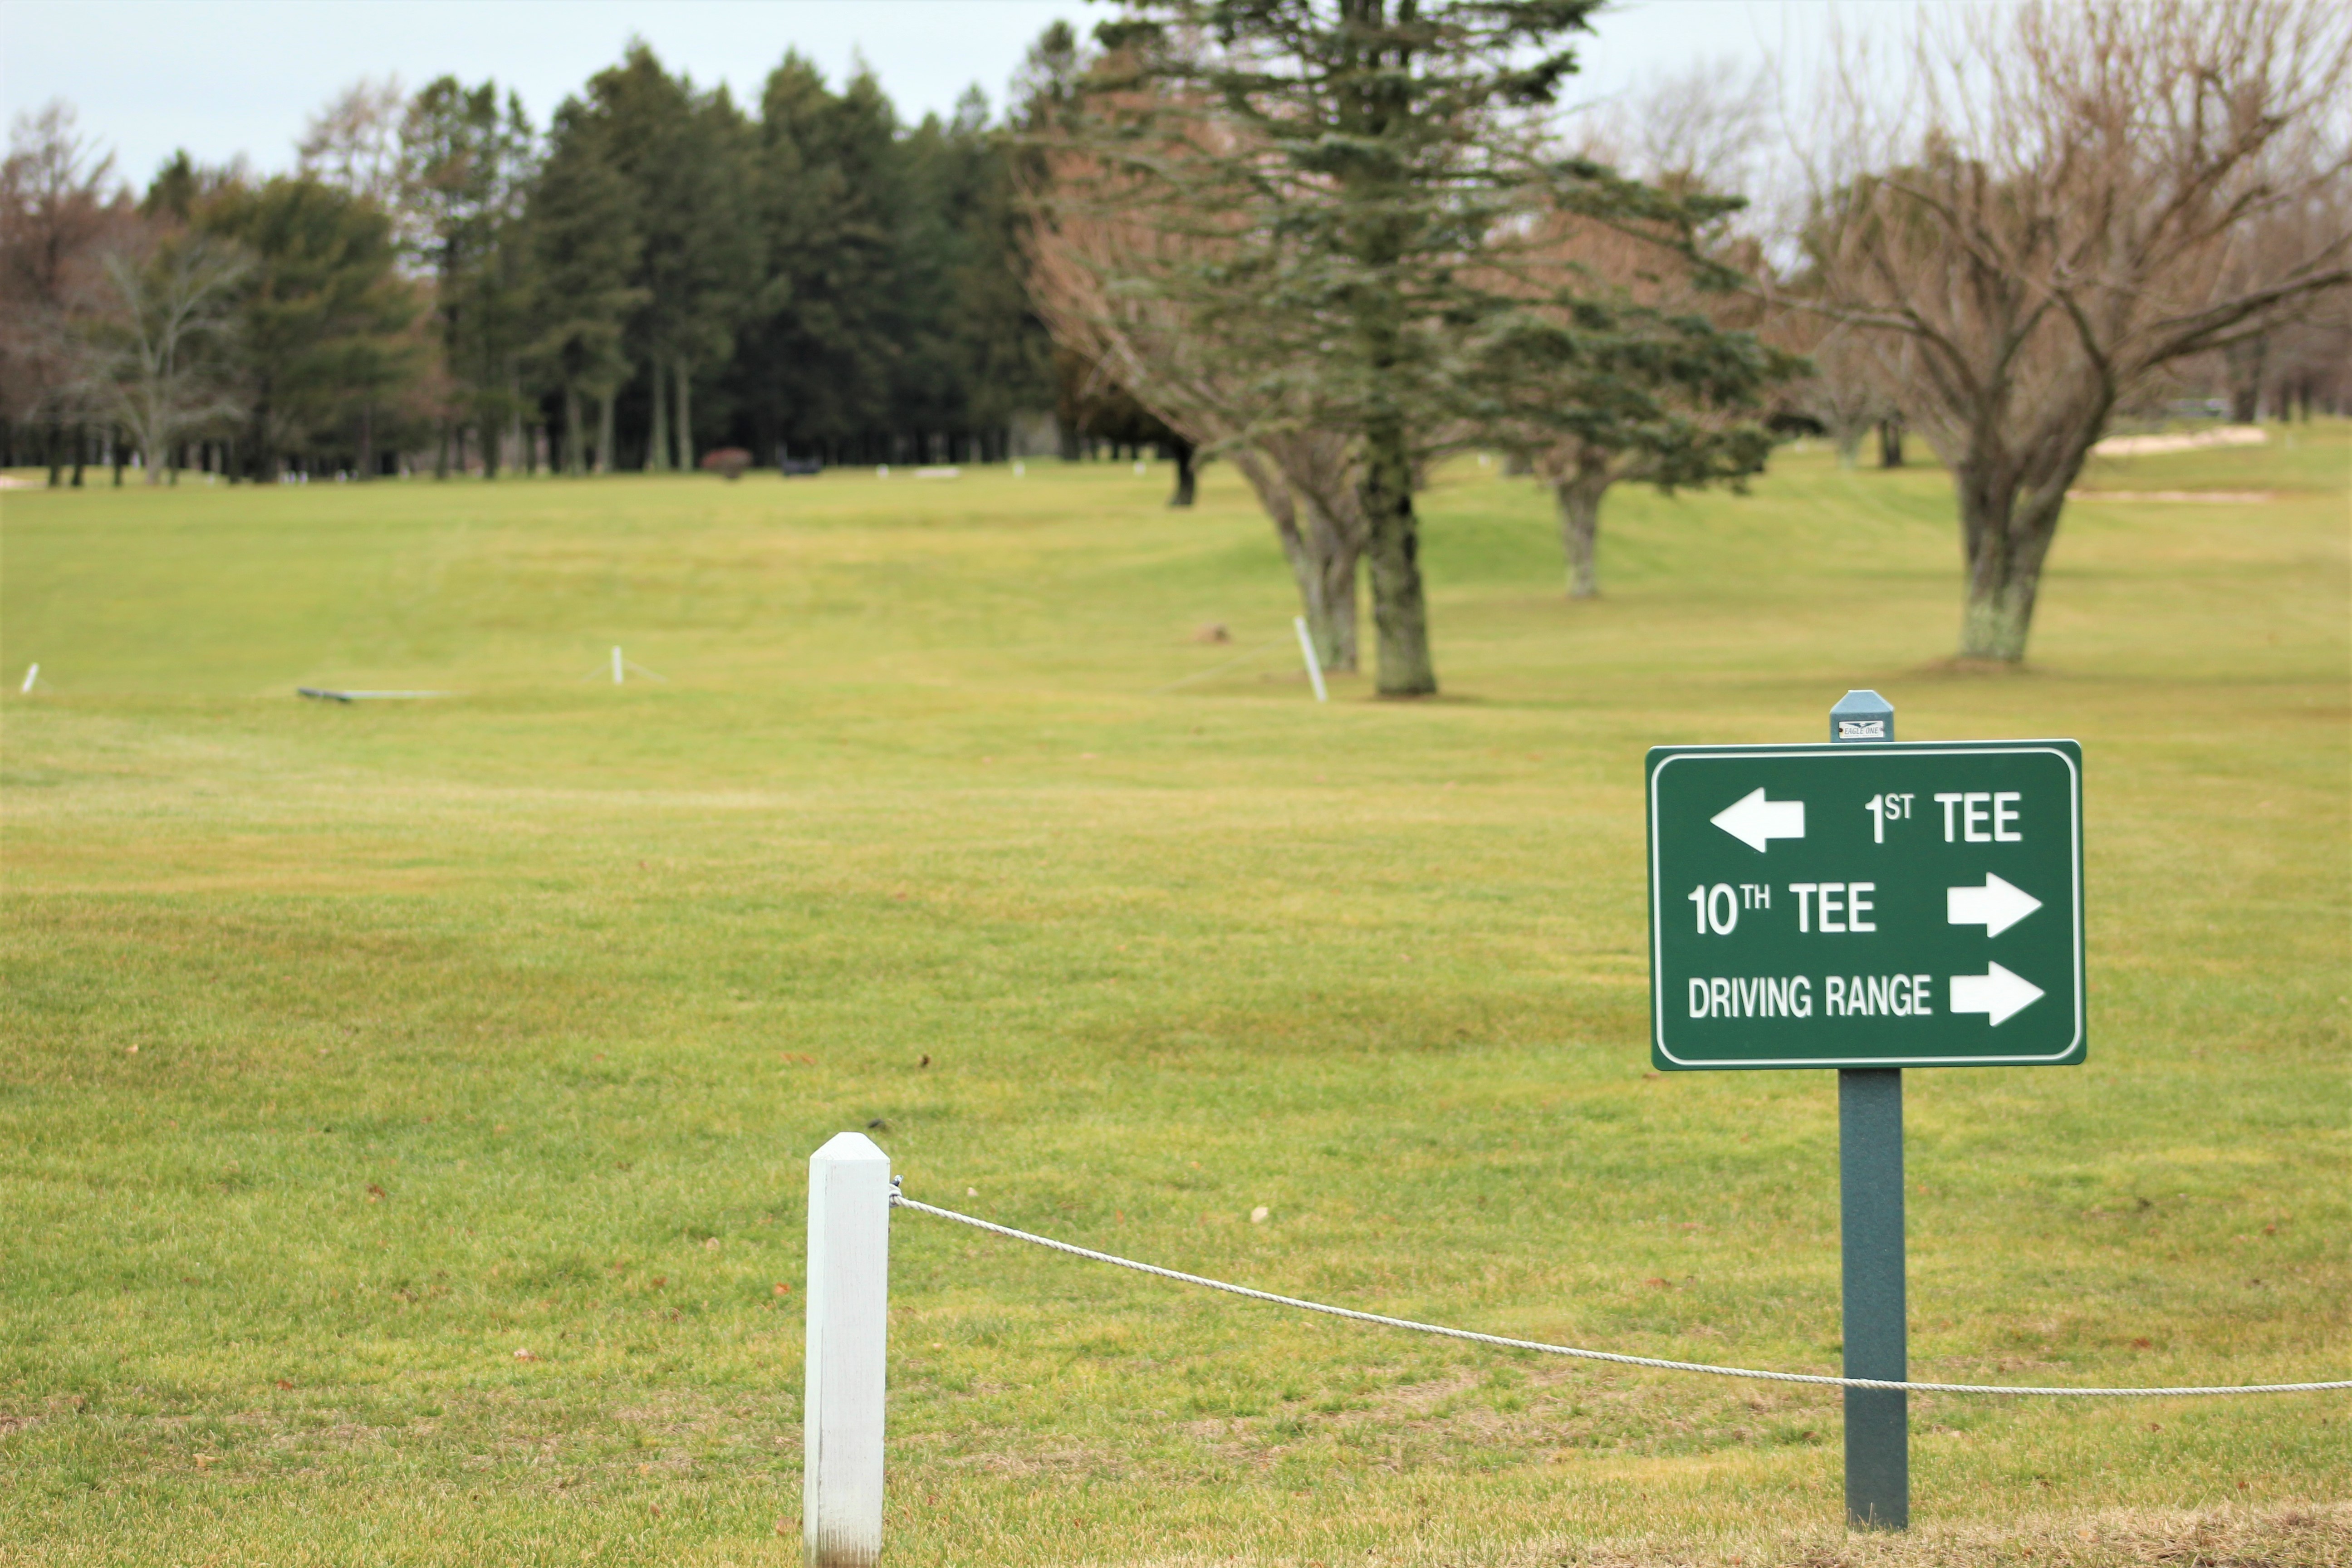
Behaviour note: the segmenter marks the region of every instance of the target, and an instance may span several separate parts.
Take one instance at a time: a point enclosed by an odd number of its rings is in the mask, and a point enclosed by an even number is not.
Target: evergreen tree
[[[835,95],[812,63],[790,53],[765,83],[756,139],[755,191],[768,276],[741,342],[737,378],[743,407],[762,444],[820,451],[834,459],[889,426],[897,363],[906,337],[898,268],[906,193],[895,114],[871,75],[858,75]]]
[[[378,413],[398,398],[422,370],[409,328],[424,305],[417,289],[400,274],[392,217],[373,202],[306,176],[280,176],[257,187],[238,184],[225,187],[195,207],[195,230],[236,243],[251,259],[238,313],[236,336],[248,411],[244,441],[248,472],[256,479],[276,479],[288,457],[370,453]]]
[[[468,89],[446,75],[425,87],[410,103],[403,121],[401,193],[424,259],[432,269],[444,362],[451,387],[436,457],[436,474],[446,475],[454,435],[462,465],[465,431],[476,432],[485,475],[496,476],[502,446],[520,449],[525,409],[520,360],[526,344],[529,248],[518,242],[524,207],[535,171],[536,139],[518,97],[509,92],[502,104],[494,81]]]
[[[612,471],[614,398],[629,370],[624,342],[628,321],[644,300],[644,291],[633,283],[643,247],[636,195],[608,152],[611,125],[586,103],[568,99],[554,116],[547,154],[531,192],[523,230],[533,288],[530,296],[528,360],[559,400],[562,425],[557,462],[562,472]]]
[[[644,381],[650,406],[646,466],[650,472],[693,465],[692,388],[698,374],[709,378],[724,368],[736,324],[761,281],[758,235],[751,216],[750,136],[725,89],[699,94],[688,79],[669,77],[646,46],[634,45],[622,63],[591,79],[588,94],[594,111],[607,122],[603,148],[632,190],[641,246],[632,280],[641,298],[628,326],[626,347]]]
[[[935,336],[947,383],[955,388],[954,426],[984,439],[1003,431],[1018,413],[1054,400],[1051,340],[1027,296],[1021,257],[1022,216],[1014,197],[1011,139],[989,128],[987,103],[975,88],[959,104],[957,117],[936,140],[927,195],[933,217],[929,228],[939,248]],[[1153,441],[1174,437],[1163,426]]]
[[[1284,391],[1271,402],[1312,426],[1345,432],[1354,444],[1374,608],[1380,693],[1402,698],[1436,691],[1412,495],[1415,474],[1498,397],[1497,379],[1527,374],[1529,355],[1474,353],[1481,335],[1546,300],[1561,308],[1554,325],[1568,335],[1608,321],[1605,310],[1533,250],[1530,216],[1563,205],[1593,216],[1685,224],[1721,210],[1721,204],[1675,201],[1580,161],[1548,156],[1539,117],[1576,63],[1565,37],[1586,27],[1599,0],[1130,0],[1128,18],[1098,28],[1109,67],[1087,78],[1087,146],[1128,172],[1131,210],[1177,237],[1206,241],[1197,265],[1170,269],[1171,286],[1227,340],[1248,345],[1253,374]]]

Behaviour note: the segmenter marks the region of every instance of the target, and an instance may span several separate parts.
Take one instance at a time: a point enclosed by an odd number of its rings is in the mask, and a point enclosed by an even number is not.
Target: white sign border
[[[1685,1070],[1807,1069],[2031,1065],[2059,1065],[2084,1043],[2087,1003],[2082,840],[2083,795],[2080,768],[2063,746],[2045,741],[1931,743],[1795,744],[1675,748],[1652,770],[1647,783],[1651,937],[1652,1045],[1660,1057]],[[1665,1004],[1659,979],[1663,963],[1663,910],[1658,896],[1660,870],[1657,826],[1657,781],[1674,763],[1686,759],[1724,760],[1749,757],[1866,756],[1871,754],[1932,755],[2053,754],[2066,765],[2070,776],[2074,910],[2074,1035],[2063,1050],[2048,1054],[1997,1056],[1801,1058],[1695,1062],[1674,1055],[1664,1043]]]

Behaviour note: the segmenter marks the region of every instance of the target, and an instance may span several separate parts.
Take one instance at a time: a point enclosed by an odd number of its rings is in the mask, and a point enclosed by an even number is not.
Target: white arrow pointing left
[[[1769,801],[1761,786],[1711,817],[1711,823],[1760,853],[1766,850],[1770,840],[1777,838],[1802,838],[1805,834],[1805,808],[1803,801]]]
[[[1994,874],[1988,873],[1982,887],[1948,887],[1948,924],[1982,924],[1988,937],[1996,936],[2043,906],[2041,900]]]
[[[1996,963],[1991,963],[1983,976],[1950,975],[1948,1010],[1953,1015],[1987,1014],[1990,1026],[1996,1027],[2045,994],[2043,990]]]

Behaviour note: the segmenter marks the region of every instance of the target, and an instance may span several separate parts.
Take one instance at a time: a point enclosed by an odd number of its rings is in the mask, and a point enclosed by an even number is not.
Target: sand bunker
[[[2126,457],[2223,447],[2266,445],[2268,434],[2260,427],[2252,426],[2231,426],[2207,431],[2183,434],[2109,437],[2093,446],[2092,454],[2100,457]]]

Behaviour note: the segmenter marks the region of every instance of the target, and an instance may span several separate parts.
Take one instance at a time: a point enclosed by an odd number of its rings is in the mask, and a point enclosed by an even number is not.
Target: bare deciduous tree
[[[51,485],[58,484],[69,450],[78,486],[88,450],[83,427],[92,410],[78,331],[94,300],[100,280],[100,257],[107,240],[133,221],[126,195],[107,193],[114,160],[77,132],[75,111],[60,100],[16,121],[5,163],[0,165],[0,409],[9,419],[43,429]]]
[[[2298,393],[2307,404],[2315,384],[2352,368],[2352,356],[2346,355],[2343,328],[2352,317],[2352,295],[2337,290],[2310,294],[2296,301],[2291,316],[2264,323],[2263,329],[2227,346],[2219,356],[2226,373],[2231,417],[2244,424],[2282,410]],[[2323,247],[2329,237],[2352,233],[2352,178],[2314,185],[2303,200],[2277,205],[2252,220],[2233,264],[2232,286],[2244,288]]]
[[[2013,662],[2023,657],[2041,577],[2069,487],[2116,407],[2168,363],[2259,334],[2315,293],[2352,283],[2342,226],[2303,230],[2296,245],[2270,252],[2253,243],[2262,218],[2338,193],[2352,165],[2352,14],[2332,0],[2029,0],[2011,10],[1956,13],[1920,24],[1910,47],[1898,122],[1874,116],[1850,68],[1832,164],[1817,171],[1816,206],[1803,237],[1823,310],[1855,326],[1908,340],[1916,354],[1900,402],[1955,476],[1968,576],[1962,656]]]
[[[401,131],[408,110],[409,99],[396,74],[379,79],[362,77],[310,117],[297,147],[299,171],[372,201],[388,212],[400,210],[406,171]]]
[[[1771,76],[1730,56],[1721,56],[1654,77],[1637,90],[1596,108],[1577,140],[1582,151],[1600,161],[1620,165],[1640,177],[1684,188],[1728,193],[1754,190],[1760,183],[1762,153],[1769,146],[1773,104]]]
[[[1357,584],[1368,532],[1358,499],[1361,479],[1348,437],[1286,415],[1278,388],[1237,368],[1246,360],[1219,335],[1218,323],[1183,307],[1179,295],[1143,285],[1181,250],[1192,261],[1217,244],[1212,232],[1180,235],[1122,215],[1123,203],[1101,186],[1120,182],[1121,174],[1078,153],[1064,149],[1048,159],[1063,199],[1036,203],[1027,239],[1032,296],[1058,342],[1097,365],[1141,405],[1202,450],[1230,460],[1251,486],[1284,548],[1319,658],[1327,668],[1354,670],[1360,666]]]
[[[1595,322],[1533,376],[1499,378],[1501,417],[1494,429],[1553,491],[1572,600],[1597,596],[1600,513],[1607,491],[1621,481],[1648,482],[1664,489],[1741,481],[1762,468],[1771,442],[1751,416],[1765,386],[1793,375],[1798,363],[1752,333],[1764,314],[1752,298],[1727,289],[1728,273],[1754,268],[1753,246],[1733,232],[1737,197],[1702,231],[1614,214],[1598,219],[1567,209],[1542,215],[1535,253],[1547,269],[1580,279],[1580,308],[1606,302],[1608,324]],[[1746,174],[1765,110],[1764,80],[1726,60],[1660,79],[1594,120],[1574,151],[1580,160],[1618,168],[1673,196],[1730,196]],[[1580,313],[1556,300],[1535,310],[1549,321]]]
[[[201,234],[171,235],[145,247],[118,247],[105,257],[108,307],[89,331],[89,378],[103,405],[144,456],[146,483],[159,484],[173,463],[174,449],[190,431],[211,421],[234,418],[244,410],[216,354],[208,354],[228,333],[236,287],[251,268],[233,247]]]
[[[1831,439],[1841,468],[1853,468],[1864,437],[1898,412],[1886,389],[1901,380],[1885,362],[1895,345],[1879,334],[1803,310],[1776,311],[1769,334],[1777,344],[1808,358],[1812,371],[1790,388],[1790,405],[1820,425]]]

